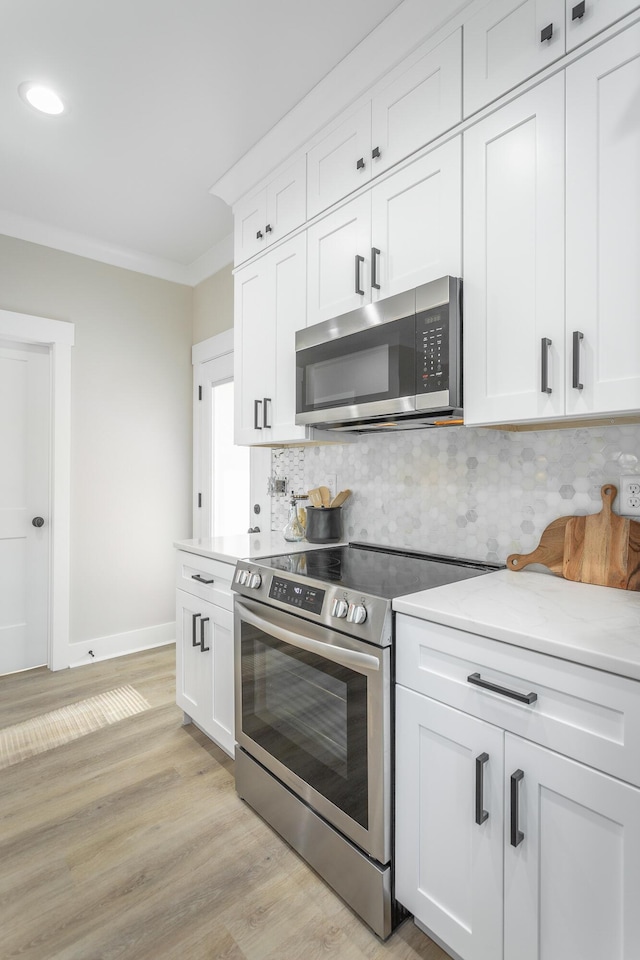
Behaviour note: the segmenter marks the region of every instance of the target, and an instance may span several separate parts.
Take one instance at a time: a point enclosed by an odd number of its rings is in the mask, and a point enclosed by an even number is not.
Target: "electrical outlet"
[[[640,474],[634,475],[620,476],[620,502],[619,506],[620,514],[624,516],[640,516]]]
[[[335,497],[338,491],[337,488],[337,475],[327,475],[325,482],[330,491],[332,500]]]

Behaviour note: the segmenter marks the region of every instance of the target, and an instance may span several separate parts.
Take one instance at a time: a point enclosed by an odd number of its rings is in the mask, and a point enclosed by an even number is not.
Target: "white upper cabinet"
[[[461,276],[461,150],[460,137],[456,137],[376,184],[371,191],[351,201],[310,227],[308,231],[308,287],[307,324],[311,325],[446,275]]]
[[[640,95],[640,24],[636,24],[571,65],[566,72],[567,96],[567,301],[567,332],[572,348],[567,371],[567,413],[571,415],[640,410]],[[573,340],[576,349],[574,374]]]
[[[310,227],[308,231],[307,325],[311,325],[337,316],[371,302],[370,268],[371,199],[368,193],[351,201]]]
[[[373,99],[328,132],[326,136],[309,150],[307,157],[307,214],[311,218],[430,142],[460,121],[462,117],[462,30],[458,29],[435,47],[419,51],[409,59],[409,65],[393,72],[387,85],[374,95]]]
[[[235,315],[234,380],[236,400],[235,409],[235,443],[253,445],[302,441],[307,438],[305,427],[295,426],[295,330],[306,326],[306,235],[302,233],[268,252],[266,256],[238,271],[235,277]]]
[[[304,222],[306,218],[306,166],[305,157],[301,156],[293,163],[289,165],[269,183],[267,187],[248,197],[242,199],[234,206],[234,259],[236,264],[243,262],[253,256],[262,252],[272,243],[280,239]]]
[[[564,76],[558,74],[484,119],[464,133],[464,227],[463,231],[465,418],[467,424],[500,423],[531,419],[550,419],[564,414]]]
[[[374,186],[371,192],[371,282],[373,300],[381,299],[444,276],[461,276],[461,137],[456,137]]]
[[[308,151],[307,158],[307,215],[310,219],[371,179],[371,103],[369,102],[336,127],[331,129],[323,139]]]
[[[565,54],[565,0],[492,0],[464,24],[464,115],[468,116]]]
[[[392,81],[372,99],[372,112],[371,157],[374,176],[408,156],[452,127],[462,119],[462,30],[458,29],[434,48],[421,55],[403,72],[395,76]]]
[[[567,0],[566,9],[566,44],[567,52],[584,42],[608,26],[640,6],[637,0]]]

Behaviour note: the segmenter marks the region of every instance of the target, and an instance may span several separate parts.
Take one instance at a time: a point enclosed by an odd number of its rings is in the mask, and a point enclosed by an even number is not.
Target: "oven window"
[[[282,642],[243,622],[242,630],[242,731],[294,773],[364,827],[368,828],[367,721],[367,679],[356,672]]]

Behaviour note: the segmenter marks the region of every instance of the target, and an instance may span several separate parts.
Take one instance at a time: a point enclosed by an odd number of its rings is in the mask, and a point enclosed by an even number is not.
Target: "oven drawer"
[[[231,611],[233,610],[233,595],[231,591],[231,583],[236,565],[214,559],[201,556],[184,551],[177,551],[177,569],[176,584],[177,588]]]
[[[635,681],[480,636],[404,615],[396,617],[396,682],[558,752],[574,758],[636,785],[640,785],[640,684]],[[498,691],[486,688],[486,683],[499,687]]]

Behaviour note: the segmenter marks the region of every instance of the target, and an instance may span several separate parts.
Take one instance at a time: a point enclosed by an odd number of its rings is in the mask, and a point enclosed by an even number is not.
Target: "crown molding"
[[[0,209],[0,234],[40,245],[114,266],[184,285],[194,286],[233,261],[233,242],[232,235],[227,236],[190,264],[183,264],[163,258],[156,257],[53,226],[37,220],[12,213]]]

